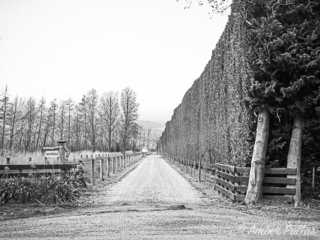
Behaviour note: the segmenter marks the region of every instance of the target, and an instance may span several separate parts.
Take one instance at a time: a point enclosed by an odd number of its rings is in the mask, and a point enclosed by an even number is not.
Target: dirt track
[[[257,216],[242,212],[219,207],[197,190],[182,176],[166,162],[158,156],[151,155],[145,159],[131,172],[119,182],[104,189],[95,200],[93,207],[77,210],[70,213],[26,219],[20,219],[1,222],[0,229],[0,239],[23,239],[27,238],[72,239],[165,239],[304,239],[301,235],[293,237],[294,232],[288,228],[288,224],[294,225],[293,229],[297,229],[301,225],[306,225],[307,229],[315,231],[316,236],[309,236],[305,239],[316,239],[320,237],[320,227],[318,222],[286,221],[263,216]],[[269,231],[267,236],[254,230],[258,228],[262,230],[275,229],[273,234]]]

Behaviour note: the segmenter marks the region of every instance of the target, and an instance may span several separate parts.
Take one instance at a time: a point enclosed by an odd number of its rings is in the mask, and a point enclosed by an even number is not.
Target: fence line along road
[[[217,164],[209,166],[207,163],[203,164],[200,160],[198,161],[181,158],[175,157],[177,156],[166,155],[167,158],[171,163],[200,181],[207,182],[214,184],[214,189],[225,196],[235,201],[244,201],[249,179],[250,167],[238,167],[222,164]],[[275,201],[288,202],[293,202],[293,196],[296,190],[295,187],[296,179],[288,177],[289,175],[293,176],[297,174],[297,170],[292,168],[266,168],[262,191],[264,199]]]
[[[116,174],[126,168],[141,160],[142,159],[144,155],[141,153],[135,153],[133,154],[119,155],[111,157],[107,157],[105,158],[97,156],[98,157],[91,156],[90,167],[90,175],[91,183],[95,185],[95,178],[96,180],[95,173],[99,174],[98,175],[98,177],[101,181],[105,180],[104,177],[106,174],[108,178],[113,174]],[[99,161],[98,165],[95,161]]]
[[[85,159],[81,157],[78,161],[86,162],[86,164],[90,163],[90,168],[85,167],[87,173],[90,172],[90,178],[93,185],[95,182],[95,173],[97,172],[95,168],[95,162],[99,160],[98,171],[100,180],[104,181],[105,171],[108,178],[113,174],[116,174],[124,169],[141,160],[144,155],[140,153],[132,153],[134,154],[119,155],[115,155],[111,156],[108,154],[103,154],[91,155],[91,159],[89,159],[87,154]],[[62,172],[74,172],[77,167],[76,159],[74,158],[72,163],[54,164],[47,164],[45,160],[43,164],[24,164],[22,165],[10,164],[10,158],[6,158],[6,165],[0,165],[0,178],[19,177],[25,177],[31,174],[50,174]]]

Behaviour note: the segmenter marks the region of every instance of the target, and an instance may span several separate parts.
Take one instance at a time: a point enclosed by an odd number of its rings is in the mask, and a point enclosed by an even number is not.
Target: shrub
[[[81,196],[84,190],[83,184],[73,177],[66,174],[58,174],[49,176],[41,175],[30,175],[30,177],[25,178],[21,177],[17,177],[8,179],[0,179],[0,204],[11,203],[16,203],[20,204],[29,203],[69,203],[73,202]]]

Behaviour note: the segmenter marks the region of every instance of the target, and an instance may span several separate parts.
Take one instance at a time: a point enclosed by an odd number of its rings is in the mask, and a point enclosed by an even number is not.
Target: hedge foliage
[[[239,0],[234,1],[228,23],[216,47],[213,52],[212,57],[200,77],[186,93],[181,104],[175,110],[171,120],[167,122],[165,131],[160,139],[160,150],[165,153],[184,158],[197,159],[203,157],[206,161],[215,162],[221,162],[239,166],[249,165],[253,148],[256,124],[256,116],[259,110],[263,105],[271,111],[270,132],[267,153],[267,165],[275,167],[281,166],[285,167],[291,137],[293,118],[297,115],[303,116],[305,121],[303,132],[302,166],[306,164],[314,163],[319,156],[320,138],[320,33],[320,1],[291,0],[287,1],[275,0]]]
[[[171,120],[166,123],[166,128],[160,140],[161,151],[166,153],[184,158],[197,159],[201,158],[211,162],[222,162],[234,165],[244,165],[252,150],[252,135],[250,129],[253,122],[253,116],[247,106],[248,98],[247,88],[252,80],[252,76],[246,58],[246,48],[244,23],[236,5],[230,16],[226,27],[212,54],[211,58],[200,77],[195,81],[193,85],[186,93],[181,103],[175,110]]]
[[[247,37],[250,48],[247,55],[255,80],[249,90],[250,107],[256,111],[262,106],[267,107],[271,113],[270,141],[268,146],[267,157],[268,164],[274,166],[286,166],[287,157],[292,129],[293,118],[298,115],[304,118],[302,157],[302,165],[314,163],[320,154],[317,150],[320,146],[319,116],[320,94],[320,1],[291,0],[287,1],[270,0],[266,1],[259,0],[251,2],[246,1],[247,25],[248,32]]]

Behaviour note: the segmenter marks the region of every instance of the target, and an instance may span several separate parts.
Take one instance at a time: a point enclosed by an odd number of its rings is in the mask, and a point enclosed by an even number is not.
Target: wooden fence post
[[[208,163],[205,159],[204,168],[204,183],[206,183],[207,171],[208,167]]]
[[[111,161],[109,160],[111,160],[109,156],[107,159],[107,175],[109,179],[110,175],[110,169]]]
[[[124,165],[125,155],[123,155],[121,159],[121,166],[120,170],[122,171],[124,169]]]
[[[91,183],[94,184],[94,160],[92,157],[91,164]]]
[[[315,168],[316,170],[315,166],[313,166],[312,173],[312,189],[316,188],[315,187]]]
[[[195,177],[196,167],[196,161],[194,160],[192,161],[192,165],[191,174],[192,172],[191,176],[194,177]]]
[[[114,164],[115,162],[115,173],[117,173],[118,169],[118,156],[116,156],[114,157],[115,161]]]
[[[186,162],[186,172],[189,173],[189,159],[187,157]]]
[[[104,180],[103,177],[103,169],[104,171],[103,167],[103,163],[104,161],[101,157],[100,162],[100,180],[103,181]]]
[[[124,167],[124,160],[126,156],[127,155],[123,155],[121,158],[120,162],[121,166],[120,167],[120,171],[122,171]]]
[[[116,172],[119,172],[120,170],[119,171],[120,165],[121,156],[119,156],[117,157],[117,161],[116,168],[117,166]]]
[[[180,168],[182,172],[183,170],[183,158],[180,158]]]
[[[199,158],[198,171],[198,181],[201,182],[201,157]]]
[[[124,162],[125,156],[124,154],[121,158],[121,162],[120,160],[121,166],[120,167],[120,171],[122,171],[124,167]]]
[[[112,165],[113,169],[113,174],[115,174],[116,168],[116,157],[113,157],[112,159],[112,163],[113,167]]]
[[[235,200],[237,200],[237,196],[237,194],[238,196],[240,192],[235,189],[233,193],[235,194],[235,198],[236,198]],[[236,172],[236,167],[234,167],[234,176],[236,177],[240,176],[240,174]],[[234,186],[238,187],[236,186],[240,186],[239,182],[235,181],[233,182]],[[236,178],[235,179],[236,181]]]

